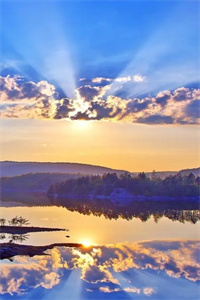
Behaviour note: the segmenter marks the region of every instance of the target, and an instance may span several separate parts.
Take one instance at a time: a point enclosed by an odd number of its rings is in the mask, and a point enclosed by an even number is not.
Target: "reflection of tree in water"
[[[8,238],[10,243],[19,242],[21,243],[25,241],[29,238],[29,234],[12,234],[6,235],[5,233],[1,233],[3,234],[0,234],[0,240],[4,240],[4,239]]]
[[[20,217],[16,216],[17,217],[14,217],[10,220],[7,221],[5,218],[0,218],[0,226],[5,226],[8,221],[8,223],[11,227],[12,226],[21,226],[28,225],[30,224],[28,220],[29,219],[23,218],[21,215]]]
[[[24,218],[21,216],[17,216],[7,221],[5,218],[0,218],[0,226],[5,226],[8,221],[9,226],[14,226],[18,227],[30,224],[28,220],[29,219]],[[20,242],[21,243],[29,238],[29,235],[25,233],[26,234],[12,234],[6,235],[5,233],[1,233],[0,236],[0,240],[4,240],[4,239],[8,238],[10,243],[16,242]]]
[[[0,218],[0,226],[4,226],[6,223],[6,219],[4,218]]]
[[[29,238],[29,234],[10,234],[9,237],[10,238],[9,242],[13,243],[14,242],[19,242],[21,243],[25,241]]]
[[[194,224],[200,220],[200,211],[191,205],[190,204],[188,208],[188,203],[184,204],[159,203],[147,202],[136,202],[129,205],[125,207],[115,205],[109,201],[90,201],[62,199],[56,199],[56,205],[60,205],[66,208],[71,211],[75,211],[85,215],[93,215],[99,217],[103,215],[106,219],[116,219],[120,218],[128,220],[132,220],[134,218],[139,218],[143,222],[145,222],[152,216],[156,224],[162,217],[166,217],[169,219],[183,223],[186,221]]]
[[[9,225],[14,226],[21,226],[30,224],[27,219],[20,216],[20,217],[17,216],[8,221]]]
[[[2,233],[0,235],[0,240],[2,240],[6,238],[6,234]]]

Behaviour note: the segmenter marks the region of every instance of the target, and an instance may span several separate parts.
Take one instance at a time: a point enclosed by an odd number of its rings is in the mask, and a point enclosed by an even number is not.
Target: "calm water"
[[[86,240],[93,244],[108,244],[146,240],[165,239],[199,239],[199,222],[192,224],[187,221],[183,223],[171,220],[166,217],[162,217],[156,224],[152,216],[148,221],[144,222],[137,218],[130,220],[119,218],[115,220],[106,219],[103,215],[99,217],[92,215],[84,215],[80,213],[68,211],[66,208],[58,207],[1,207],[1,216],[8,220],[17,215],[27,218],[32,226],[64,228],[68,229],[70,232],[55,232],[35,233],[29,234],[29,239],[23,243],[27,244],[42,245],[57,242],[72,242],[81,243]],[[70,238],[66,238],[66,234],[70,236]]]
[[[24,243],[35,245],[44,245],[56,242],[74,242],[81,243],[87,241],[91,246],[79,249],[62,247],[57,247],[47,251],[47,256],[42,255],[33,257],[21,256],[16,256],[13,261],[5,260],[1,261],[0,299],[45,300],[64,299],[133,299],[198,300],[200,295],[199,282],[200,263],[199,222],[193,225],[190,221],[178,222],[163,216],[156,224],[152,216],[147,222],[142,222],[139,218],[110,220],[102,216],[86,215],[69,211],[65,208],[59,207],[2,207],[1,212],[1,217],[5,217],[7,220],[17,215],[29,219],[30,225],[37,226],[67,228],[69,232],[32,233]],[[71,236],[66,239],[66,234]]]

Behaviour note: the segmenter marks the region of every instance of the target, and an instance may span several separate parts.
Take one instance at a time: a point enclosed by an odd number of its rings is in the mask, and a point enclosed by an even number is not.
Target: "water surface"
[[[24,242],[28,244],[41,245],[57,242],[67,242],[81,243],[86,240],[94,244],[108,244],[146,240],[167,239],[199,239],[199,221],[195,224],[187,221],[183,223],[178,221],[174,221],[166,217],[161,217],[156,224],[152,216],[148,221],[144,222],[137,218],[130,220],[119,218],[117,220],[113,219],[108,219],[103,216],[85,215],[78,212],[72,212],[62,207],[46,207],[5,207],[1,208],[1,215],[8,220],[9,219],[17,215],[27,218],[32,226],[51,227],[65,228],[70,230],[67,232],[57,232],[33,233],[29,234],[29,239]],[[70,238],[65,237],[69,234]]]
[[[50,232],[30,233],[27,238],[20,244],[31,245],[46,245],[54,243],[64,243],[68,242],[79,243],[87,242],[89,246],[80,248],[55,247],[46,251],[46,255],[37,255],[33,257],[16,255],[11,261],[6,259],[1,261],[0,299],[5,300],[39,300],[69,299],[78,300],[109,299],[114,300],[118,299],[163,300],[198,300],[200,293],[200,271],[199,212],[194,210],[168,210],[163,213],[158,212],[153,215],[141,211],[138,216],[127,220],[123,214],[114,219],[106,214],[92,214],[86,210],[80,211],[70,211],[63,207],[49,206],[39,207],[1,207],[1,216],[8,220],[16,216],[27,218],[32,226],[67,228],[70,232]],[[7,242],[11,238],[7,235],[2,242]],[[69,234],[69,239],[65,236]]]

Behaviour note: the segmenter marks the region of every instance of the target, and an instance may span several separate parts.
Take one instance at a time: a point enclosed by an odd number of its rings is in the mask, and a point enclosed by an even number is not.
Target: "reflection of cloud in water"
[[[27,292],[31,293],[36,288],[42,287],[45,292],[45,299],[50,299],[47,295],[50,291],[57,295],[58,291],[62,294],[63,282],[67,283],[71,277],[76,277],[75,280],[78,290],[74,291],[69,288],[65,289],[65,295],[76,293],[76,299],[81,299],[83,295],[87,298],[96,297],[95,299],[102,297],[117,299],[118,295],[121,299],[126,299],[128,294],[140,298],[152,297],[154,299],[169,299],[169,295],[162,292],[167,289],[167,284],[171,287],[176,286],[174,293],[182,297],[181,299],[187,299],[189,291],[185,293],[185,288],[192,289],[194,298],[189,299],[197,299],[198,290],[197,283],[200,279],[200,273],[199,250],[200,243],[196,241],[147,241],[145,242],[139,242],[122,244],[99,246],[78,249],[72,248],[55,248],[48,251],[48,256],[35,256],[34,258],[16,257],[15,262],[12,263],[4,261],[1,267],[1,275],[0,290],[1,294],[8,294],[12,295],[17,294],[23,297],[27,296]]]

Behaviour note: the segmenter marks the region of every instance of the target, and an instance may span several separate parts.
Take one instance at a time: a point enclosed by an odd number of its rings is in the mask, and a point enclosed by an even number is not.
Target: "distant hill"
[[[17,176],[1,177],[0,180],[1,191],[6,190],[18,190],[29,191],[33,190],[42,191],[47,191],[49,187],[51,184],[65,182],[66,180],[78,178],[82,176],[81,174],[75,174],[53,173],[30,173],[28,174],[19,175]]]
[[[47,198],[46,194],[49,188],[52,184],[56,184],[64,182],[69,179],[75,179],[85,175],[102,175],[106,173],[117,173],[118,175],[126,171],[116,170],[108,168],[89,165],[70,163],[39,163],[17,162],[0,162],[1,172],[0,182],[1,194],[1,205],[8,202],[33,205],[50,205],[49,199]],[[196,169],[190,169],[179,171],[183,175],[187,175],[192,172],[197,177],[200,173],[200,168]],[[170,175],[174,175],[179,172],[156,172],[156,175],[163,179]],[[134,177],[137,173],[129,173]],[[146,173],[150,178],[152,173]]]
[[[87,164],[71,163],[63,163],[41,162],[23,162],[7,161],[3,161],[1,162],[0,163],[0,177],[8,177],[17,176],[25,174],[36,173],[55,173],[72,174],[76,174],[81,173],[79,174],[98,175],[102,175],[105,173],[111,173],[116,172],[118,175],[127,171],[122,170],[118,170],[105,167],[91,165]]]
[[[67,174],[98,175],[102,175],[105,173],[114,173],[121,174],[128,171],[124,170],[119,170],[105,167],[86,164],[74,163],[61,163],[55,162],[57,163],[49,162],[26,162],[4,161],[0,161],[0,177],[10,177],[33,173],[52,173]],[[192,169],[186,169],[178,171],[166,171],[156,172],[157,176],[164,178],[170,175],[174,175],[181,172],[181,175],[187,175],[192,172],[196,176],[200,176],[200,168],[194,168]],[[152,175],[152,172],[144,172],[148,175]],[[133,172],[132,175],[136,175],[140,172]]]
[[[200,176],[200,168],[195,168],[191,169],[184,169],[179,172],[180,173],[182,174],[180,175],[189,175],[187,174],[192,173],[196,176]]]
[[[190,174],[191,173],[193,173],[196,177],[199,176],[200,176],[200,168],[195,168],[191,169],[186,169],[178,171],[160,171],[156,172],[156,175],[163,179],[168,176],[173,175],[173,176],[177,174],[178,173],[179,173],[183,176],[186,176]],[[148,176],[152,174],[152,172],[145,172],[147,175]],[[135,174],[139,174],[137,173],[132,173]]]

